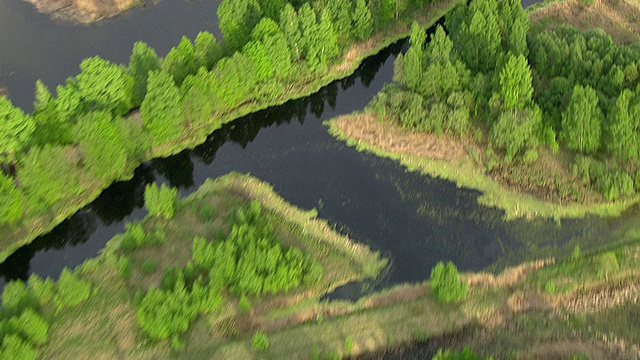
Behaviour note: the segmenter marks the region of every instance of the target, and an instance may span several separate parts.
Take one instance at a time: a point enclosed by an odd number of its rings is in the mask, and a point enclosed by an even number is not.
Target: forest
[[[424,0],[377,0],[309,1],[225,0],[218,8],[219,24],[223,37],[217,40],[210,32],[202,32],[192,41],[185,37],[163,59],[143,41],[134,45],[128,65],[115,64],[96,56],[84,60],[80,65],[80,73],[57,86],[54,93],[38,80],[35,85],[34,113],[26,114],[6,97],[0,98],[0,225],[11,238],[24,236],[25,228],[44,228],[42,222],[60,221],[59,214],[67,214],[85,196],[90,196],[114,181],[125,178],[140,163],[172,149],[178,149],[201,129],[213,131],[239,109],[255,104],[264,104],[294,96],[297,88],[329,72],[350,45],[379,33],[430,1]],[[2,247],[11,246],[12,239],[4,237]]]
[[[446,21],[427,36],[423,28],[415,23],[412,30],[409,50],[396,60],[393,84],[388,85],[368,107],[384,118],[397,119],[407,129],[441,134],[445,132],[486,144],[484,163],[488,172],[498,171],[502,168],[536,168],[539,164],[539,151],[543,147],[557,156],[566,153],[571,159],[568,172],[608,201],[632,197],[640,188],[639,138],[640,100],[638,96],[638,64],[640,53],[638,45],[618,45],[602,30],[580,31],[566,24],[553,29],[532,28],[527,14],[518,1],[472,0],[468,6],[458,5],[446,17]],[[555,188],[562,200],[588,201],[576,184],[561,184],[551,177],[536,180],[544,187]],[[531,180],[518,174],[509,176],[515,183]]]

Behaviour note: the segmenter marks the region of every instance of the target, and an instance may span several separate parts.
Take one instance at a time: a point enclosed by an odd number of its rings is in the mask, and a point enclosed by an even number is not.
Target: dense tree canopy
[[[600,148],[601,126],[603,119],[603,115],[598,105],[598,97],[595,90],[588,86],[584,87],[576,85],[573,90],[572,95],[566,110],[562,115],[562,130],[561,135],[568,148],[575,150],[583,154],[591,154],[596,152]]]

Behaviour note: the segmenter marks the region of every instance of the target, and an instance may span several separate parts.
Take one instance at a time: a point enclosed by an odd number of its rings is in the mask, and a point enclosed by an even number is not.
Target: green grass
[[[632,205],[638,201],[638,196],[625,200],[607,203],[585,205],[576,203],[564,205],[543,201],[531,195],[515,191],[500,184],[487,175],[484,167],[480,167],[468,154],[454,160],[437,160],[419,157],[411,154],[384,151],[381,147],[356,139],[348,138],[344,132],[336,126],[336,118],[325,122],[329,129],[330,134],[360,151],[369,152],[377,156],[391,159],[399,162],[410,171],[416,171],[434,177],[454,182],[457,186],[481,191],[482,195],[478,198],[478,202],[482,205],[504,209],[506,219],[511,219],[523,217],[528,218],[540,217],[557,219],[558,221],[562,218],[579,218],[589,214],[593,214],[605,217],[612,217],[619,216]],[[355,113],[346,117],[355,119],[359,113]]]

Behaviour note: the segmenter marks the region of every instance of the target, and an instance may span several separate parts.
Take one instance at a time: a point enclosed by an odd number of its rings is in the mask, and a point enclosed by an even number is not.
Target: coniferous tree
[[[602,112],[598,105],[598,98],[595,90],[588,86],[584,87],[576,85],[566,110],[562,113],[562,128],[561,137],[568,148],[579,152],[583,154],[593,154],[600,148],[601,127],[603,116]]]
[[[355,9],[353,16],[353,30],[356,40],[363,40],[368,39],[371,35],[373,28],[373,23],[371,14],[370,10],[367,5],[366,0],[356,0],[356,4]]]
[[[155,144],[161,144],[168,141],[174,137],[180,135],[180,129],[182,121],[182,117],[179,91],[172,78],[169,74],[163,71],[150,71],[147,87],[147,94],[140,108],[140,114],[143,124],[151,132]]]
[[[198,65],[194,46],[188,38],[183,36],[178,46],[171,49],[162,62],[161,68],[165,72],[171,75],[176,85],[180,86],[186,77],[190,74],[197,73]]]
[[[132,107],[139,107],[143,100],[146,94],[146,90],[148,75],[149,71],[160,70],[160,63],[156,51],[144,42],[139,41],[134,44],[128,67],[130,73],[134,80],[134,84],[132,98]]]
[[[5,97],[0,97],[0,162],[11,161],[15,159],[15,154],[21,151],[28,143],[35,129],[35,123],[32,117],[25,114],[22,110],[15,106]]]

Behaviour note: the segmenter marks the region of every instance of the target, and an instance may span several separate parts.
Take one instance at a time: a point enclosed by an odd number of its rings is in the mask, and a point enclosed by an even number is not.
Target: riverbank
[[[51,16],[57,20],[87,25],[106,19],[117,16],[130,9],[137,6],[141,6],[145,4],[145,0],[112,0],[108,1],[100,0],[23,0],[30,3],[35,7],[37,11]]]
[[[185,149],[194,147],[204,142],[210,134],[224,124],[251,113],[312,94],[328,84],[353,74],[364,59],[375,54],[408,35],[409,21],[402,20],[388,27],[368,40],[351,46],[344,54],[343,58],[324,72],[318,75],[309,77],[289,85],[281,96],[257,102],[245,103],[225,113],[216,113],[215,118],[203,125],[189,127],[182,132],[181,136],[173,141],[154,148],[148,152],[142,162],[157,158],[176,154]],[[128,162],[122,175],[110,181],[93,179],[80,194],[72,195],[56,204],[47,213],[34,215],[27,214],[21,223],[5,227],[0,242],[0,262],[20,247],[29,243],[38,236],[48,232],[65,219],[92,201],[114,181],[129,180],[133,175],[133,171],[141,162]],[[460,0],[448,0],[425,6],[422,12],[414,13],[414,18],[427,26],[432,25]]]
[[[571,258],[558,262],[553,259],[537,261],[506,269],[500,274],[464,273],[460,276],[470,289],[466,299],[442,305],[431,294],[429,282],[398,285],[355,301],[318,302],[322,294],[345,282],[378,276],[385,262],[366,248],[331,230],[325,221],[315,219],[315,213],[302,211],[289,205],[268,185],[248,176],[232,174],[207,182],[199,191],[180,201],[174,217],[166,222],[150,216],[141,223],[146,230],[162,226],[167,240],[161,244],[123,252],[123,235],[115,236],[97,258],[88,260],[74,272],[92,284],[92,295],[77,307],[58,310],[51,303],[41,306],[40,311],[51,324],[48,340],[39,350],[42,358],[94,357],[159,358],[175,357],[192,359],[221,358],[257,359],[261,358],[354,357],[398,348],[407,349],[418,343],[454,338],[449,347],[469,346],[482,355],[503,358],[569,357],[579,353],[592,357],[633,358],[637,338],[622,330],[632,318],[625,318],[616,326],[598,317],[602,312],[632,311],[640,293],[640,264],[636,260],[640,252],[637,236],[630,245],[584,255],[577,250]],[[136,317],[137,293],[161,283],[162,267],[184,267],[188,262],[190,244],[194,234],[206,235],[212,227],[223,228],[231,210],[246,206],[256,199],[266,211],[265,216],[277,218],[276,232],[284,245],[297,247],[322,265],[322,279],[309,288],[299,289],[286,294],[249,297],[249,310],[243,310],[237,295],[225,292],[221,311],[199,316],[177,340],[149,341],[140,329]],[[124,253],[133,265],[128,277],[123,277],[121,259]],[[257,348],[252,339],[257,332],[269,341],[267,348]],[[584,327],[584,321],[595,316],[599,319],[599,326]],[[154,263],[153,270],[144,270],[148,263]]]
[[[348,282],[374,278],[386,267],[386,260],[367,248],[335,232],[325,221],[317,219],[315,211],[303,211],[285,202],[269,185],[249,176],[232,173],[215,180],[208,180],[199,190],[177,203],[175,213],[169,221],[156,216],[149,216],[139,224],[149,235],[163,233],[165,241],[133,246],[127,242],[131,231],[113,237],[98,257],[88,260],[74,271],[81,278],[90,282],[92,289],[91,296],[77,307],[58,309],[50,303],[40,304],[39,310],[51,324],[47,343],[39,349],[40,357],[48,359],[102,357],[168,358],[175,352],[173,341],[150,341],[140,327],[138,320],[139,293],[155,287],[164,287],[167,272],[171,269],[185,269],[185,275],[202,264],[196,257],[196,250],[191,251],[194,238],[202,238],[213,244],[231,241],[229,223],[240,216],[239,209],[255,209],[258,205],[262,210],[259,220],[266,224],[265,230],[275,235],[283,249],[296,248],[318,265],[322,275],[313,282],[306,282],[286,292],[257,295],[239,295],[232,289],[221,291],[222,301],[218,311],[201,313],[179,337],[186,347],[185,351],[200,346],[219,346],[229,340],[249,336],[258,331],[269,332],[316,319],[314,309],[322,295]],[[223,271],[221,262],[214,271]]]
[[[602,216],[618,216],[636,202],[636,198],[611,203],[589,204],[561,204],[543,200],[525,191],[518,186],[511,186],[487,174],[486,167],[481,159],[486,150],[472,138],[455,136],[445,134],[440,136],[430,133],[415,133],[402,127],[396,122],[378,119],[376,114],[368,111],[339,117],[326,122],[332,135],[361,151],[367,151],[382,157],[386,157],[400,162],[410,170],[451,181],[462,187],[480,190],[483,194],[478,198],[479,204],[504,209],[506,219],[520,218],[548,217],[557,219],[582,217],[588,214],[596,214]]]

